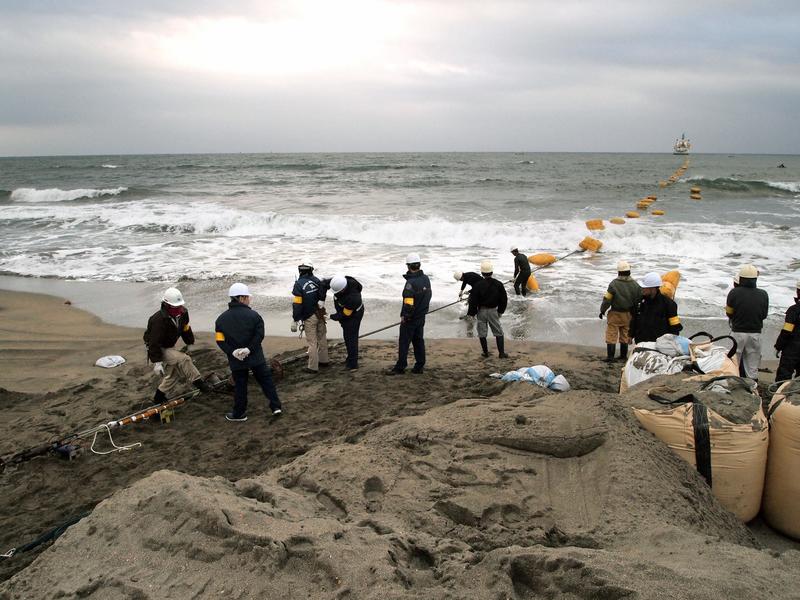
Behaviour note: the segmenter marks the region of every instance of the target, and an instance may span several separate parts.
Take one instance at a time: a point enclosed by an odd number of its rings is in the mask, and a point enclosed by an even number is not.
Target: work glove
[[[160,362],[155,362],[153,365],[153,369],[154,373],[158,375],[163,377],[165,374],[165,370],[163,364],[163,362],[159,361]]]
[[[240,348],[233,351],[232,354],[234,357],[243,362],[250,354],[249,348],[244,348]]]
[[[599,319],[603,319],[604,317],[604,313],[600,312],[602,313],[599,313]]]
[[[458,295],[458,299],[460,302],[463,298],[463,291],[460,291]]]
[[[294,321],[291,323],[290,330],[292,333],[297,332],[298,328],[298,325],[296,321]]]

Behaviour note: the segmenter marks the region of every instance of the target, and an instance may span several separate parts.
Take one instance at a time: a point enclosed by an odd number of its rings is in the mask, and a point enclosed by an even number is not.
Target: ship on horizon
[[[681,138],[676,140],[673,147],[673,154],[678,155],[688,155],[691,148],[691,141],[685,138],[685,133],[682,133]]]

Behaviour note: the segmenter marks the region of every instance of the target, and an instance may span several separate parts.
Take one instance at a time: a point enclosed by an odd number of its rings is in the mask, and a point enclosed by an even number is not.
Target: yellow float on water
[[[701,189],[698,187],[693,187],[691,188],[690,189],[690,193],[699,194],[701,193]]]
[[[649,195],[645,198],[648,200],[655,201],[657,200],[657,196],[653,195]]]
[[[643,202],[639,202],[636,204],[636,208],[640,210],[648,210],[650,206],[650,203]]]
[[[664,210],[656,209],[657,210],[653,210],[651,214],[655,216],[661,216],[665,215],[665,211]]]
[[[596,252],[600,250],[602,246],[602,242],[594,238],[586,236],[579,244],[579,247],[584,250],[589,251]]]
[[[639,218],[640,216],[641,215],[637,212],[635,211],[629,211],[626,213],[626,217],[631,218]]]
[[[540,288],[537,280],[533,274],[531,274],[527,282],[527,289],[531,291],[539,291]]]
[[[615,224],[623,224],[625,223],[625,219],[618,217],[614,217],[609,220],[610,223]]]
[[[529,262],[535,265],[540,266],[546,266],[552,264],[557,260],[555,256],[551,254],[547,253],[539,253],[528,257]]]
[[[697,200],[701,200],[702,198],[701,194],[697,193],[694,193],[690,194],[690,199]]]
[[[601,230],[605,229],[602,219],[594,219],[592,220],[587,220],[585,223],[587,228],[591,231],[597,230]]]

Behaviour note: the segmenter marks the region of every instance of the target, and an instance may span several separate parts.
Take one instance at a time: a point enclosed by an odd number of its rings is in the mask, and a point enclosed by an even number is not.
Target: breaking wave
[[[800,193],[800,182],[786,182],[763,180],[745,180],[733,178],[716,178],[710,179],[700,176],[686,178],[684,181],[698,184],[705,188],[737,193],[758,192],[786,193],[795,194]]]
[[[108,196],[118,196],[127,190],[127,187],[116,187],[118,188],[100,189],[80,189],[64,190],[57,188],[42,189],[28,188],[17,188],[10,193],[10,200],[14,202],[35,203],[62,202],[83,199],[90,199]]]

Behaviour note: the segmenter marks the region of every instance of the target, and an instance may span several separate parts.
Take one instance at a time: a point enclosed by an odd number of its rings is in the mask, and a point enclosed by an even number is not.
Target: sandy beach
[[[0,551],[24,544],[78,515],[89,513],[57,540],[0,562],[0,598],[94,597],[99,598],[298,597],[321,598],[704,598],[797,597],[800,544],[776,534],[758,521],[747,527],[722,507],[697,473],[639,425],[617,395],[621,365],[606,366],[597,347],[509,341],[510,360],[481,359],[476,340],[429,340],[429,364],[422,376],[385,377],[396,353],[393,341],[364,342],[360,370],[346,373],[340,348],[333,352],[334,367],[316,376],[302,372],[302,361],[289,364],[278,386],[286,415],[272,420],[255,386],[250,388],[250,421],[238,425],[223,420],[232,400],[228,391],[200,396],[177,410],[173,423],[141,423],[113,432],[116,445],[142,444],[132,450],[105,455],[93,454],[86,439],[81,456],[71,461],[45,456],[3,469]],[[150,404],[156,381],[144,358],[140,329],[112,326],[56,297],[0,291],[0,401],[4,414],[0,431],[0,457],[118,418]],[[574,391],[559,395],[529,384],[499,382],[487,374],[541,363],[566,376]],[[194,358],[202,373],[226,374],[225,360],[207,332],[199,333]],[[266,354],[293,357],[303,345],[297,338],[267,338]],[[113,370],[92,366],[104,354],[122,354],[128,362]],[[106,434],[97,438],[96,450],[110,450]]]

